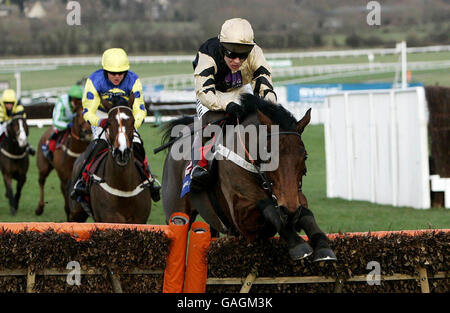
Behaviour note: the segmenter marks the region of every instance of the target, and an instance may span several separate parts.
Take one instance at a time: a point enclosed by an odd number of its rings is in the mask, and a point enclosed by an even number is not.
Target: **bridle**
[[[117,114],[120,118],[121,111],[120,113],[120,110],[123,109],[130,111],[132,114],[132,110],[130,107],[126,106],[115,106],[108,111],[108,116],[109,118],[109,114],[114,110],[117,109]],[[110,142],[112,141],[111,140],[108,135],[107,141],[109,150],[114,154],[114,144]],[[121,117],[120,119],[119,117],[119,129],[122,129],[123,126]],[[114,143],[117,141],[118,134],[114,139]],[[132,145],[129,145],[131,146],[127,148],[130,149],[132,151],[133,149]],[[102,132],[106,130],[106,128],[109,128],[109,125],[106,125],[108,126],[104,128]],[[128,143],[129,138],[127,136],[126,138]],[[100,136],[98,137],[101,137],[101,133]]]

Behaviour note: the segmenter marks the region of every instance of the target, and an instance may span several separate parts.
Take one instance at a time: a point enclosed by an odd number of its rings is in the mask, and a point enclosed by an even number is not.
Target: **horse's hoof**
[[[329,261],[336,261],[337,259],[337,258],[334,253],[330,248],[321,248],[316,251],[314,251],[314,262]]]
[[[299,260],[305,258],[309,256],[313,253],[313,250],[309,244],[305,242],[297,245],[294,247],[289,249],[289,254],[292,260]]]
[[[14,216],[16,215],[17,211],[17,209],[16,209],[12,207],[11,206],[10,211],[11,215]]]
[[[39,216],[43,213],[43,206],[40,205],[35,211],[35,213],[38,217]]]

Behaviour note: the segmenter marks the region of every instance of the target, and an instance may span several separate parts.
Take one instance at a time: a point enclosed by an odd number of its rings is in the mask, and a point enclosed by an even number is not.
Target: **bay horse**
[[[306,173],[306,162],[307,154],[301,135],[310,120],[310,109],[299,122],[280,105],[265,101],[253,95],[246,94],[241,97],[241,105],[246,115],[239,126],[245,128],[253,124],[259,132],[255,138],[261,135],[259,126],[266,126],[269,130],[278,125],[279,131],[265,133],[267,141],[261,148],[271,150],[276,136],[278,143],[273,150],[278,152],[278,166],[270,170],[262,170],[264,163],[259,153],[249,153],[250,134],[245,134],[247,140],[243,143],[239,131],[230,131],[226,128],[222,142],[233,139],[230,147],[217,144],[211,149],[224,156],[212,162],[211,172],[216,178],[207,190],[200,192],[190,192],[180,199],[187,167],[190,161],[174,156],[186,147],[191,148],[188,143],[172,144],[165,159],[162,184],[163,206],[167,221],[174,211],[180,211],[189,215],[192,223],[198,214],[218,232],[227,234],[244,236],[249,242],[259,238],[266,239],[278,233],[282,239],[286,241],[291,259],[298,260],[313,254],[314,261],[337,260],[328,243],[328,239],[318,226],[312,213],[308,208],[307,200],[302,191],[302,178]],[[163,137],[163,142],[174,141],[177,137],[172,133],[173,127],[192,122],[193,118],[184,117],[167,123]],[[193,131],[191,125],[180,140],[192,143],[192,136],[185,136]],[[303,228],[310,242],[303,240],[297,233]],[[247,152],[241,158],[237,152],[239,148]],[[257,151],[261,151],[259,146]]]
[[[54,168],[56,171],[60,181],[60,189],[64,197],[64,209],[68,217],[69,211],[69,198],[68,187],[70,183],[74,162],[85,150],[92,138],[91,126],[84,119],[82,113],[83,109],[81,105],[77,105],[73,121],[73,126],[66,132],[62,132],[60,136],[65,136],[56,147],[53,156],[53,161],[51,162],[43,155],[42,146],[50,138],[53,128],[49,128],[41,137],[38,145],[38,149],[36,161],[39,174],[38,180],[40,188],[40,197],[38,205],[35,211],[35,215],[42,215],[45,205],[44,199],[45,193],[45,183],[48,176]]]
[[[7,122],[5,136],[0,145],[0,167],[2,172],[6,190],[5,191],[5,196],[9,199],[10,213],[14,216],[18,209],[22,189],[26,181],[26,177],[29,166],[29,158],[27,149],[28,143],[28,127],[25,117],[22,112],[13,114],[12,119]],[[16,192],[14,195],[12,184],[13,179],[17,181]]]
[[[150,214],[151,208],[151,201],[150,192],[146,190],[149,186],[149,181],[142,178],[142,173],[135,162],[135,157],[133,149],[134,123],[134,118],[131,107],[135,97],[131,96],[128,103],[122,98],[115,98],[111,101],[102,100],[103,106],[108,110],[108,126],[104,129],[108,146],[107,151],[100,152],[100,156],[94,158],[92,164],[96,163],[95,167],[90,174],[88,185],[90,204],[90,208],[84,208],[76,200],[70,200],[70,212],[68,221],[75,222],[85,222],[90,212],[95,222],[145,224]],[[73,170],[71,188],[72,189],[82,165],[90,150],[89,147],[76,161]]]

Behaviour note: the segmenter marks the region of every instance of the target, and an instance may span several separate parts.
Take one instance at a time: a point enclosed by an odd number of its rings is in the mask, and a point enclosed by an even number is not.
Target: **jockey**
[[[73,119],[76,114],[77,107],[81,106],[81,101],[83,94],[83,90],[81,86],[77,85],[73,85],[69,90],[68,94],[62,95],[58,100],[53,110],[52,118],[53,122],[53,127],[52,132],[46,144],[42,145],[42,150],[43,154],[48,160],[52,161],[58,135],[66,130],[71,128]]]
[[[245,93],[252,93],[272,102],[276,103],[277,98],[273,88],[271,76],[271,69],[264,56],[262,50],[254,41],[253,29],[247,20],[240,18],[233,18],[224,22],[218,37],[211,38],[201,45],[193,63],[194,71],[194,81],[197,100],[197,115],[202,123],[202,127],[210,123],[226,116],[236,119],[241,117],[243,113],[240,103],[240,94]],[[192,148],[192,158],[191,189],[200,191],[209,181],[210,176],[207,169],[207,163],[204,156],[207,151],[207,145],[203,146],[203,138],[196,131]]]
[[[82,176],[85,167],[93,158],[97,153],[107,148],[107,144],[104,130],[107,126],[107,115],[101,103],[101,99],[108,99],[114,96],[119,96],[128,101],[129,98],[133,92],[135,99],[131,109],[135,120],[134,125],[135,129],[133,141],[133,150],[137,158],[143,163],[145,159],[145,152],[142,141],[136,130],[140,127],[147,113],[143,97],[142,86],[138,75],[128,69],[130,68],[128,57],[125,51],[120,48],[112,48],[104,51],[102,58],[102,68],[92,73],[86,82],[82,101],[83,107],[83,117],[91,126],[94,139],[87,148],[88,156],[83,165],[77,181],[71,194],[71,198],[75,199],[79,196],[83,196],[88,193],[87,186]],[[151,180],[150,190],[153,201],[158,201],[160,186],[154,186],[154,180]]]
[[[13,114],[19,113],[23,112],[25,117],[24,108],[16,98],[16,92],[12,89],[7,89],[3,91],[2,97],[0,101],[0,142],[4,136],[6,131],[7,123],[11,119]],[[28,144],[27,150],[30,155],[34,155],[36,150]]]

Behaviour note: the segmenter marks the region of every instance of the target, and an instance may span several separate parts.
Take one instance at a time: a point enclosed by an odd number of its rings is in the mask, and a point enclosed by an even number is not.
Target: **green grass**
[[[362,201],[348,201],[340,199],[330,199],[326,197],[326,180],[323,126],[317,125],[309,125],[302,136],[309,155],[307,163],[308,171],[303,184],[305,193],[309,202],[309,206],[313,211],[320,226],[325,232],[343,232],[389,230],[440,228],[450,228],[450,215],[448,210],[441,208],[434,208],[427,210],[417,210],[412,208],[384,206]],[[39,188],[37,180],[37,170],[35,157],[31,157],[27,181],[24,188],[18,213],[15,217],[10,216],[8,202],[4,195],[4,185],[0,184],[0,194],[3,198],[0,202],[0,222],[19,222],[36,221],[65,222],[65,216],[63,205],[63,199],[59,189],[59,180],[55,172],[50,175],[46,184],[46,198],[47,204],[43,215],[38,217],[33,214],[39,199]],[[148,124],[144,124],[140,129],[153,173],[157,175],[159,180],[162,181],[162,171],[165,152],[154,155],[152,150],[160,145],[159,128],[155,128]],[[152,210],[147,224],[165,224],[164,213],[160,202],[152,204]],[[33,127],[30,131],[30,142],[35,146],[45,129],[41,129]],[[87,221],[92,223],[92,218]]]

